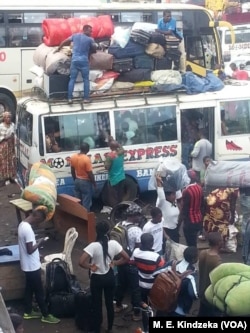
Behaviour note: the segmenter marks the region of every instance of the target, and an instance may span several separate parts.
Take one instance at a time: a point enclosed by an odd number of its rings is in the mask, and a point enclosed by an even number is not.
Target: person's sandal
[[[123,304],[120,306],[115,305],[114,310],[115,313],[119,313],[127,309],[128,307],[128,305],[127,304]]]

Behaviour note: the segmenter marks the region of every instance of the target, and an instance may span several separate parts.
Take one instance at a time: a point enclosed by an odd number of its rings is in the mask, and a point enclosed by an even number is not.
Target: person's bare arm
[[[28,254],[30,255],[36,251],[41,245],[45,240],[45,238],[40,238],[42,239],[39,239],[34,245],[33,242],[30,242],[26,243],[26,249]]]
[[[89,176],[90,182],[94,185],[92,186],[96,187],[96,184],[93,172],[92,171],[88,171],[90,172],[86,172],[88,173],[88,178]]]
[[[71,38],[70,37],[68,38],[61,42],[61,43],[55,51],[55,52],[59,52],[63,46],[65,46],[70,45],[71,42]]]
[[[75,168],[71,166],[71,174],[73,179],[75,180],[76,179],[76,175]]]

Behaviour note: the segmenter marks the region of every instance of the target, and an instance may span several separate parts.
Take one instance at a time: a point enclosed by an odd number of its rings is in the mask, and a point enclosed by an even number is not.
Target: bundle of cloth
[[[250,316],[250,299],[249,295],[250,283],[250,266],[240,263],[232,262],[234,263],[224,263],[216,267],[210,274],[210,279],[211,283],[209,287],[205,290],[205,296],[208,302],[214,306],[227,315],[232,316]]]
[[[55,211],[57,196],[56,182],[56,178],[54,174],[49,167],[45,164],[39,162],[32,165],[29,176],[29,185],[25,187],[21,194],[21,198],[26,200],[32,202],[34,209],[43,209],[46,213],[46,221],[50,221],[53,216]]]

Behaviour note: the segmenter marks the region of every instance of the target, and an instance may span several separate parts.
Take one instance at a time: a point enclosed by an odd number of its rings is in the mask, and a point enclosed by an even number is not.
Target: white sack
[[[157,70],[151,72],[151,80],[157,84],[173,84],[180,85],[182,82],[182,77],[179,71],[173,70]]]
[[[53,47],[48,46],[43,43],[42,42],[35,50],[33,56],[33,60],[34,64],[41,67],[45,70],[46,62],[46,58],[48,54],[49,53],[55,49]]]

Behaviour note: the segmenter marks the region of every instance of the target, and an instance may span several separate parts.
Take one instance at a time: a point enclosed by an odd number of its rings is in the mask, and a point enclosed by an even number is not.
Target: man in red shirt
[[[238,69],[235,63],[231,63],[230,66],[232,70],[233,71],[232,76],[233,79],[242,80],[248,80],[249,78],[247,71],[244,70],[244,64],[240,64],[240,69]]]
[[[183,190],[182,195],[182,200],[183,204],[182,208],[183,224],[183,231],[187,246],[193,246],[197,247],[197,239],[198,233],[202,228],[202,221],[203,219],[202,208],[204,204],[203,191],[201,186],[197,182],[197,176],[195,170],[188,170],[188,175],[191,180],[189,185]]]

